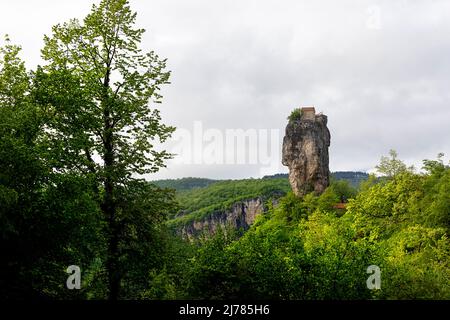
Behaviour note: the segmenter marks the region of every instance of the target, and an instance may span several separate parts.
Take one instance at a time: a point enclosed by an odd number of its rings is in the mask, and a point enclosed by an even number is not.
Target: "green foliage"
[[[137,297],[148,287],[148,280],[144,275],[159,271],[167,236],[164,222],[169,212],[177,210],[173,192],[153,186],[142,180],[140,175],[156,172],[170,156],[167,152],[154,148],[155,143],[166,140],[175,129],[163,124],[158,110],[153,105],[161,102],[160,87],[168,82],[170,72],[164,70],[166,62],[153,52],[143,53],[139,47],[144,30],[135,28],[136,13],[132,12],[126,0],[102,0],[99,5],[94,5],[89,15],[81,22],[74,20],[52,27],[52,36],[46,36],[42,55],[47,64],[29,73],[18,56],[20,48],[9,43],[0,49],[0,211],[2,244],[1,249],[7,263],[1,265],[2,277],[0,285],[2,296],[9,297],[80,298],[110,299]],[[66,267],[74,264],[80,266],[84,273],[82,290],[69,290],[65,289]]]
[[[292,220],[297,221],[302,218],[306,217],[308,213],[308,206],[299,198],[291,191],[284,197],[280,199],[279,204],[280,209],[279,212],[282,212],[287,221],[288,222]]]
[[[286,224],[285,217],[290,215],[283,210],[295,211],[293,205],[299,206],[299,210],[303,211],[307,205],[289,194],[274,212],[272,218],[253,226],[243,237],[228,244],[220,236],[216,236],[201,246],[194,259],[196,267],[189,276],[192,282],[189,294],[195,298],[284,299],[335,299],[370,298],[370,293],[365,287],[366,269],[375,253],[375,248],[369,239],[354,240],[356,233],[350,221],[342,220],[331,214],[324,214],[317,211],[308,217],[297,213],[297,223],[291,220],[290,225]]]
[[[189,259],[189,268],[187,273],[186,288],[185,288],[187,296],[191,298],[219,299],[227,297],[227,293],[234,290],[230,286],[235,275],[231,265],[228,263],[229,251],[228,245],[230,245],[235,238],[234,232],[225,232],[225,230],[219,229],[215,236],[207,240],[201,239],[198,244],[198,248],[193,257]]]
[[[288,117],[287,119],[290,121],[297,121],[301,119],[302,114],[302,110],[299,108],[295,108]]]
[[[152,183],[162,188],[173,189],[179,192],[185,191],[197,188],[203,188],[208,186],[213,183],[217,182],[217,180],[213,180],[209,179],[188,177],[189,178],[159,180],[152,181]]]
[[[396,151],[391,149],[389,152],[390,157],[382,156],[380,162],[381,163],[376,166],[377,171],[388,178],[392,178],[401,173],[402,173],[412,169],[408,169],[407,167],[402,161],[397,158],[397,153]]]
[[[450,272],[448,254],[450,246],[448,238],[448,214],[450,207],[447,190],[450,185],[447,176],[450,170],[437,164],[441,169],[429,171],[438,174],[419,175],[408,172],[397,174],[395,178],[383,184],[377,184],[359,194],[356,199],[351,201],[346,216],[352,219],[362,235],[376,239],[379,247],[380,255],[379,263],[383,274],[383,285],[378,297],[394,299],[410,299],[414,298],[429,299],[439,299],[448,298]],[[444,187],[444,195],[436,191]]]
[[[409,226],[405,226],[402,230],[395,234],[382,245],[386,247],[385,252],[384,261],[382,265],[384,286],[380,296],[382,298],[397,299],[448,299],[450,296],[450,251],[449,240],[443,229],[437,228],[428,228],[414,223]]]
[[[253,198],[260,197],[264,199],[277,198],[285,194],[290,190],[288,179],[280,179],[256,179],[234,180],[227,180],[219,181],[209,185],[205,188],[197,188],[178,193],[177,198],[181,206],[181,215],[170,221],[170,225],[175,226],[187,223],[194,220],[199,220],[217,211],[222,211],[228,209],[234,204],[240,201]]]
[[[357,230],[347,218],[338,218],[333,214],[317,211],[301,224],[296,234],[303,239],[303,248],[305,252],[305,258],[311,266],[307,275],[305,298],[322,299],[362,299],[371,297],[371,293],[364,284],[367,277],[365,270],[372,262],[376,254],[376,247],[370,238],[357,238]]]
[[[329,187],[319,196],[317,200],[317,205],[313,208],[316,208],[321,211],[328,212],[333,212],[334,205],[340,201],[341,199],[339,195],[335,192],[332,186],[330,187]]]
[[[64,138],[64,152],[58,153],[58,159],[70,158],[71,162],[61,161],[61,168],[76,166],[83,170],[95,170],[99,178],[110,176],[115,180],[122,179],[129,180],[131,174],[142,174],[156,172],[170,156],[164,151],[156,151],[153,145],[157,138],[163,143],[174,129],[163,124],[158,109],[149,109],[149,103],[160,103],[162,98],[158,92],[161,86],[168,83],[170,72],[164,70],[166,61],[161,59],[153,52],[143,53],[139,47],[144,30],[135,28],[136,13],[132,12],[126,0],[103,0],[98,6],[94,5],[91,12],[82,23],[76,20],[54,26],[52,37],[45,36],[45,44],[42,54],[48,65],[37,70],[35,77],[37,89],[35,95],[45,111],[50,114],[52,120],[49,124],[52,134],[48,136],[49,144],[56,149],[60,148],[59,142]],[[106,164],[102,167],[92,162],[91,156],[98,153]]]
[[[346,202],[350,199],[354,198],[357,194],[357,190],[350,184],[348,180],[339,180],[335,181],[332,181],[330,188],[338,198],[339,202]]]
[[[365,181],[369,178],[369,174],[365,173],[366,172],[352,171],[339,171],[337,172],[332,172],[330,176],[331,178],[331,182],[336,181],[344,180],[349,182],[350,186],[354,188],[358,188],[360,186],[361,182]]]
[[[64,288],[66,266],[79,263],[88,273],[89,267],[81,262],[90,261],[94,255],[102,252],[97,230],[100,226],[99,214],[92,195],[84,188],[91,181],[75,174],[61,176],[54,173],[48,163],[43,160],[44,151],[39,142],[43,133],[43,120],[42,115],[34,103],[30,78],[19,56],[20,48],[7,42],[6,46],[1,49],[0,76],[0,190],[1,251],[3,257],[1,267],[1,296],[7,298],[37,298],[41,297],[66,298],[77,298],[85,294],[85,290],[78,293],[70,292]]]
[[[46,131],[41,142],[47,151],[47,160],[61,174],[77,173],[85,177],[91,177],[88,187],[97,201],[97,205],[103,213],[105,234],[108,248],[104,259],[109,285],[109,298],[114,300],[121,296],[120,290],[122,281],[133,283],[135,271],[130,266],[136,267],[139,263],[135,259],[140,256],[150,257],[146,244],[154,235],[153,224],[161,224],[163,219],[155,218],[170,208],[168,202],[159,200],[170,197],[170,193],[152,189],[140,180],[141,175],[157,172],[172,155],[154,147],[155,142],[164,142],[175,129],[162,123],[159,110],[152,106],[163,101],[159,91],[161,86],[168,83],[170,72],[165,70],[166,62],[153,52],[142,53],[140,45],[144,31],[135,27],[136,13],[131,10],[127,0],[102,0],[99,5],[93,5],[91,11],[82,22],[75,19],[52,27],[52,36],[45,36],[42,56],[47,64],[34,73],[34,88],[33,95],[46,117]],[[134,284],[129,286],[121,295],[127,296]],[[139,259],[143,263],[149,259]],[[96,155],[101,161],[95,160]]]
[[[450,166],[444,164],[442,160],[443,154],[438,154],[438,160],[424,160],[424,169],[427,171],[428,175],[423,184],[425,196],[421,207],[425,214],[420,216],[420,221],[428,226],[441,226],[446,229],[448,235],[450,231]]]
[[[370,174],[367,178],[366,180],[362,180],[359,184],[359,188],[358,186],[359,191],[365,191],[369,189],[380,181],[374,174]]]
[[[241,238],[225,240],[222,233],[199,245],[184,276],[189,284],[187,296],[192,298],[289,299],[449,299],[450,279],[448,224],[448,211],[450,204],[448,200],[449,175],[450,169],[441,162],[425,161],[429,174],[415,174],[407,170],[396,174],[395,178],[379,184],[374,178],[358,194],[347,184],[332,184],[320,197],[313,194],[300,198],[291,193],[279,199],[279,205],[260,217]],[[381,290],[370,290],[366,287],[367,269],[371,264],[381,267]],[[332,205],[339,200],[340,195],[348,195],[349,203],[345,214],[337,214]]]
[[[125,188],[121,188],[121,194],[123,198],[119,201],[117,213],[121,222],[121,227],[119,235],[119,248],[118,253],[120,257],[118,268],[121,273],[121,279],[124,284],[121,293],[121,298],[131,298],[138,297],[143,291],[148,290],[149,283],[148,278],[149,273],[156,276],[159,271],[164,269],[164,261],[166,253],[168,238],[167,230],[164,225],[170,211],[177,208],[172,191],[161,189],[149,183],[140,181],[135,181],[128,184]]]
[[[39,125],[29,121],[35,112],[28,96],[30,89],[30,79],[24,65],[19,56],[20,47],[11,44],[7,37],[5,46],[0,48],[0,206],[0,220],[1,224],[0,235],[2,240],[0,246],[2,253],[0,291],[2,296],[12,298],[23,295],[32,296],[36,294],[32,289],[30,281],[31,276],[28,267],[35,256],[27,257],[22,253],[27,251],[27,247],[34,243],[29,239],[35,237],[44,230],[31,230],[31,221],[40,224],[35,217],[36,210],[32,210],[32,204],[40,200],[36,184],[44,182],[44,169],[39,161],[34,143]]]

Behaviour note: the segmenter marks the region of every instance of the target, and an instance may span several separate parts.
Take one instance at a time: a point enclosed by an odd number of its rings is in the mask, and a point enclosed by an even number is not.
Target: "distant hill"
[[[339,171],[337,172],[333,172],[332,175],[332,179],[341,180],[347,180],[353,187],[358,188],[361,182],[368,179],[369,175],[368,173],[355,171]]]
[[[151,182],[158,186],[162,188],[167,188],[174,189],[177,191],[183,191],[206,187],[213,183],[214,183],[220,180],[215,180],[203,178],[185,177],[187,178],[174,179],[156,180]]]
[[[340,180],[347,180],[352,186],[356,188],[360,185],[361,181],[367,180],[369,176],[368,174],[364,172],[354,171],[338,171],[336,172],[332,172],[331,175],[331,179]],[[269,179],[288,178],[288,174],[280,173],[281,174],[276,174],[268,176],[264,176],[263,179]]]
[[[185,191],[199,188],[203,188],[208,186],[214,183],[228,180],[219,180],[203,178],[188,177],[184,178],[176,179],[172,179],[156,180],[151,182],[162,188],[167,188],[174,189],[177,191]],[[340,171],[332,173],[332,179],[341,180],[347,180],[352,186],[356,188],[359,186],[360,182],[367,179],[369,175],[365,172],[353,171]],[[270,179],[287,179],[289,174],[282,173],[277,174],[265,176],[261,180]]]
[[[288,174],[286,173],[279,173],[277,174],[271,175],[267,175],[262,178],[263,179],[271,179],[286,178],[286,179],[288,178]]]

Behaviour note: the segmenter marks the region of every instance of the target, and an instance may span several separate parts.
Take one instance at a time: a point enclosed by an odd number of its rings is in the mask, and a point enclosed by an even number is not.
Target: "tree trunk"
[[[119,242],[119,232],[116,219],[116,206],[114,196],[114,144],[112,120],[108,93],[110,78],[110,68],[108,66],[104,81],[103,109],[104,125],[104,153],[103,157],[104,161],[104,170],[105,174],[104,181],[104,191],[105,191],[102,208],[106,220],[108,225],[108,254],[106,264],[108,276],[109,300],[117,300],[119,296],[120,286],[120,269],[118,264],[119,260],[119,254],[118,250]]]
[[[104,161],[106,175],[104,185],[105,192],[103,204],[103,211],[108,224],[108,249],[107,266],[109,286],[109,300],[117,300],[119,295],[120,279],[119,268],[118,263],[119,253],[118,251],[119,237],[116,218],[116,206],[114,196],[113,167],[114,163],[112,135],[107,133],[105,141],[105,163]]]
[[[108,250],[107,263],[108,281],[109,293],[108,300],[117,300],[119,296],[120,283],[119,264],[118,266],[119,254],[118,250],[119,238],[115,214],[116,209],[113,197],[113,185],[109,178],[107,178],[105,184],[105,193],[103,210],[108,222]]]

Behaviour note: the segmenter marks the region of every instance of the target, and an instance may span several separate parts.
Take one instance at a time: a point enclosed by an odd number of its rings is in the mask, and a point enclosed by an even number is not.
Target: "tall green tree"
[[[30,80],[23,61],[19,58],[20,47],[12,44],[6,36],[5,45],[0,48],[0,228],[0,249],[2,256],[0,267],[0,291],[3,297],[13,297],[31,292],[30,282],[23,279],[30,277],[26,274],[31,259],[36,257],[34,252],[29,255],[24,254],[30,247],[29,239],[32,234],[29,222],[33,220],[33,213],[29,211],[30,204],[37,196],[37,185],[42,182],[42,169],[35,153],[34,139],[39,125],[33,119],[35,114],[29,99]]]
[[[134,181],[139,181],[142,175],[156,172],[170,156],[166,151],[157,150],[155,144],[166,140],[175,129],[163,124],[158,109],[149,107],[150,103],[161,103],[160,87],[168,83],[170,72],[166,70],[166,60],[161,59],[153,52],[144,53],[139,47],[144,30],[135,27],[136,13],[131,10],[127,0],[104,0],[98,5],[93,5],[91,11],[82,22],[75,19],[53,27],[51,36],[46,36],[42,56],[48,63],[35,73],[36,98],[48,117],[46,135],[43,141],[51,152],[49,158],[55,169],[62,173],[75,172],[91,177],[93,182],[90,187],[96,195],[105,220],[108,249],[106,264],[108,279],[109,299],[119,298],[120,283],[126,273],[120,263],[127,237],[123,234],[129,225],[139,220],[126,217],[141,211],[132,209],[126,210],[120,203],[129,186],[135,187]],[[152,209],[164,212],[162,206]]]
[[[0,240],[0,250],[2,254],[2,260],[0,264],[0,296],[6,298],[45,298],[82,297],[84,292],[69,291],[64,286],[67,275],[64,271],[71,264],[77,264],[81,261],[87,261],[84,271],[88,273],[90,263],[99,250],[97,231],[99,225],[97,209],[91,192],[85,190],[86,178],[78,174],[68,175],[55,174],[46,159],[46,147],[40,143],[44,134],[44,118],[34,102],[33,95],[32,75],[26,70],[24,62],[20,58],[20,47],[12,44],[7,38],[5,45],[0,48]]]
[[[376,167],[377,171],[388,178],[392,178],[401,173],[405,172],[409,170],[412,170],[412,168],[407,168],[407,167],[402,161],[397,158],[398,156],[397,152],[395,150],[391,149],[389,152],[389,157],[386,156],[382,156],[380,162]]]

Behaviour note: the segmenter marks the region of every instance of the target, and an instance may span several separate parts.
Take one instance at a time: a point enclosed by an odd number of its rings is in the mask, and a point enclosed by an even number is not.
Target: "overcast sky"
[[[143,40],[143,48],[155,50],[160,56],[167,58],[172,75],[172,84],[163,89],[164,103],[160,106],[165,122],[193,133],[194,121],[200,121],[203,129],[217,129],[224,133],[226,129],[279,130],[278,150],[281,144],[287,117],[292,109],[304,105],[312,105],[327,115],[331,134],[330,167],[331,171],[352,170],[372,170],[382,155],[395,148],[400,158],[419,167],[423,158],[434,158],[440,152],[450,154],[450,1],[426,0],[366,1],[230,0],[131,0],[132,8],[138,12],[138,26],[147,30]],[[83,18],[89,11],[93,0],[0,0],[0,31],[23,47],[23,57],[30,69],[39,64],[43,35],[50,33],[51,26],[74,17]],[[287,172],[280,164],[268,167],[260,164],[185,164],[175,161],[166,169],[150,178],[177,178],[187,176],[218,178],[258,177],[268,173]],[[171,142],[167,146],[172,149],[177,143]]]

